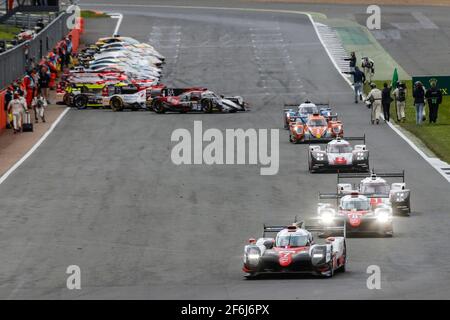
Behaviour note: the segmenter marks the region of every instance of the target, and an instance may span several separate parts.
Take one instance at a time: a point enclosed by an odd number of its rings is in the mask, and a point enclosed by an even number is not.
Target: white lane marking
[[[215,7],[201,6],[184,6],[162,5],[150,5],[128,4],[100,4],[91,3],[82,5],[89,6],[100,7],[104,6],[113,7],[131,7],[164,8],[174,9],[178,8],[183,9],[194,9],[217,10],[221,10],[249,12],[283,13],[294,14],[299,14],[306,15],[309,19],[317,35],[319,40],[336,69],[345,81],[353,88],[352,83],[346,75],[342,73],[337,63],[326,46],[322,37],[319,32],[312,15],[306,12],[289,10],[262,9],[246,8]],[[446,174],[442,171],[440,166],[435,165],[435,158],[431,158],[427,156],[408,138],[404,135],[390,123],[387,124],[401,137],[420,155],[448,181],[450,182],[450,179],[447,179]],[[250,28],[251,31],[264,30],[259,28]],[[275,28],[273,29],[265,29],[268,30],[279,30],[279,28]],[[330,30],[329,26],[327,30]]]
[[[18,168],[19,168],[21,164],[31,156],[37,149],[47,138],[52,132],[65,115],[70,109],[68,106],[59,116],[55,121],[50,127],[48,130],[24,156],[19,160],[7,171],[0,177],[0,185]]]

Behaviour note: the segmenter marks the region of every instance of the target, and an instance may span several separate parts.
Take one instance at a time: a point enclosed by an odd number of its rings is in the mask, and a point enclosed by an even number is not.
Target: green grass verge
[[[106,18],[110,16],[106,14],[101,12],[98,12],[90,10],[82,10],[81,13],[81,17],[84,18]]]
[[[17,27],[13,26],[5,25],[0,25],[0,40],[11,40],[19,33],[21,29]]]
[[[429,113],[428,106],[426,106],[427,117],[427,121],[420,126],[415,124],[415,109],[413,104],[412,89],[412,80],[404,81],[407,85],[406,116],[406,122],[398,124],[417,137],[433,152],[441,159],[450,164],[450,96],[443,96],[443,101],[439,108],[437,124],[428,124],[428,115]],[[391,119],[396,121],[395,108],[394,103],[391,104]],[[390,83],[390,81],[374,81],[381,90],[384,82]],[[367,94],[369,92],[369,88],[366,84],[364,89]]]

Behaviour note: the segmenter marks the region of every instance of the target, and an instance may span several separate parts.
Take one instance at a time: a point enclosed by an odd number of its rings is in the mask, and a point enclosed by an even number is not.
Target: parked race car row
[[[124,109],[153,111],[157,113],[176,112],[180,113],[195,112],[211,113],[216,112],[230,112],[247,111],[247,104],[241,96],[228,96],[220,95],[203,87],[174,88],[160,83],[165,57],[149,44],[142,43],[130,37],[117,36],[98,39],[96,43],[82,50],[78,57],[78,65],[64,74],[57,90],[57,95],[63,104],[80,109],[84,109],[88,107],[101,108],[110,108],[114,111],[123,111]]]
[[[337,172],[337,183],[333,193],[320,193],[317,211],[308,223],[295,219],[293,224],[288,225],[268,226],[264,225],[262,238],[250,238],[244,249],[243,270],[247,278],[254,278],[259,275],[270,273],[308,273],[332,278],[336,271],[345,271],[347,259],[346,235],[363,234],[393,237],[393,214],[408,216],[411,212],[410,197],[411,191],[406,188],[404,172],[376,172],[369,168],[369,152],[366,146],[365,137],[345,137],[343,124],[332,110],[329,104],[315,104],[308,100],[297,105],[285,105],[283,112],[283,127],[289,131],[289,141],[294,144],[308,143],[308,168],[311,173],[326,172]],[[351,146],[350,141],[363,141],[363,144]],[[388,182],[388,179],[401,179],[401,181]],[[266,237],[271,233],[276,233],[276,237]],[[327,144],[324,149],[316,144]]]

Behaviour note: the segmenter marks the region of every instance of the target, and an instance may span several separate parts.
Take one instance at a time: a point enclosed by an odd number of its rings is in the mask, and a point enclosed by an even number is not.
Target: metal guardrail
[[[61,39],[67,35],[69,31],[66,22],[68,15],[66,12],[62,13],[42,30],[42,31],[38,33],[34,39],[26,41],[11,49],[0,54],[0,89],[2,89],[17,79],[23,76],[29,64],[26,55],[26,49],[28,46],[28,58],[33,58],[36,63],[54,47]]]

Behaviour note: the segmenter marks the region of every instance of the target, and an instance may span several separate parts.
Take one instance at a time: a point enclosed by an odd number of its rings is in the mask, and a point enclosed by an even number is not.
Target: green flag
[[[394,89],[395,88],[397,83],[399,79],[398,78],[398,73],[397,68],[395,68],[393,74],[391,85],[391,89]]]

